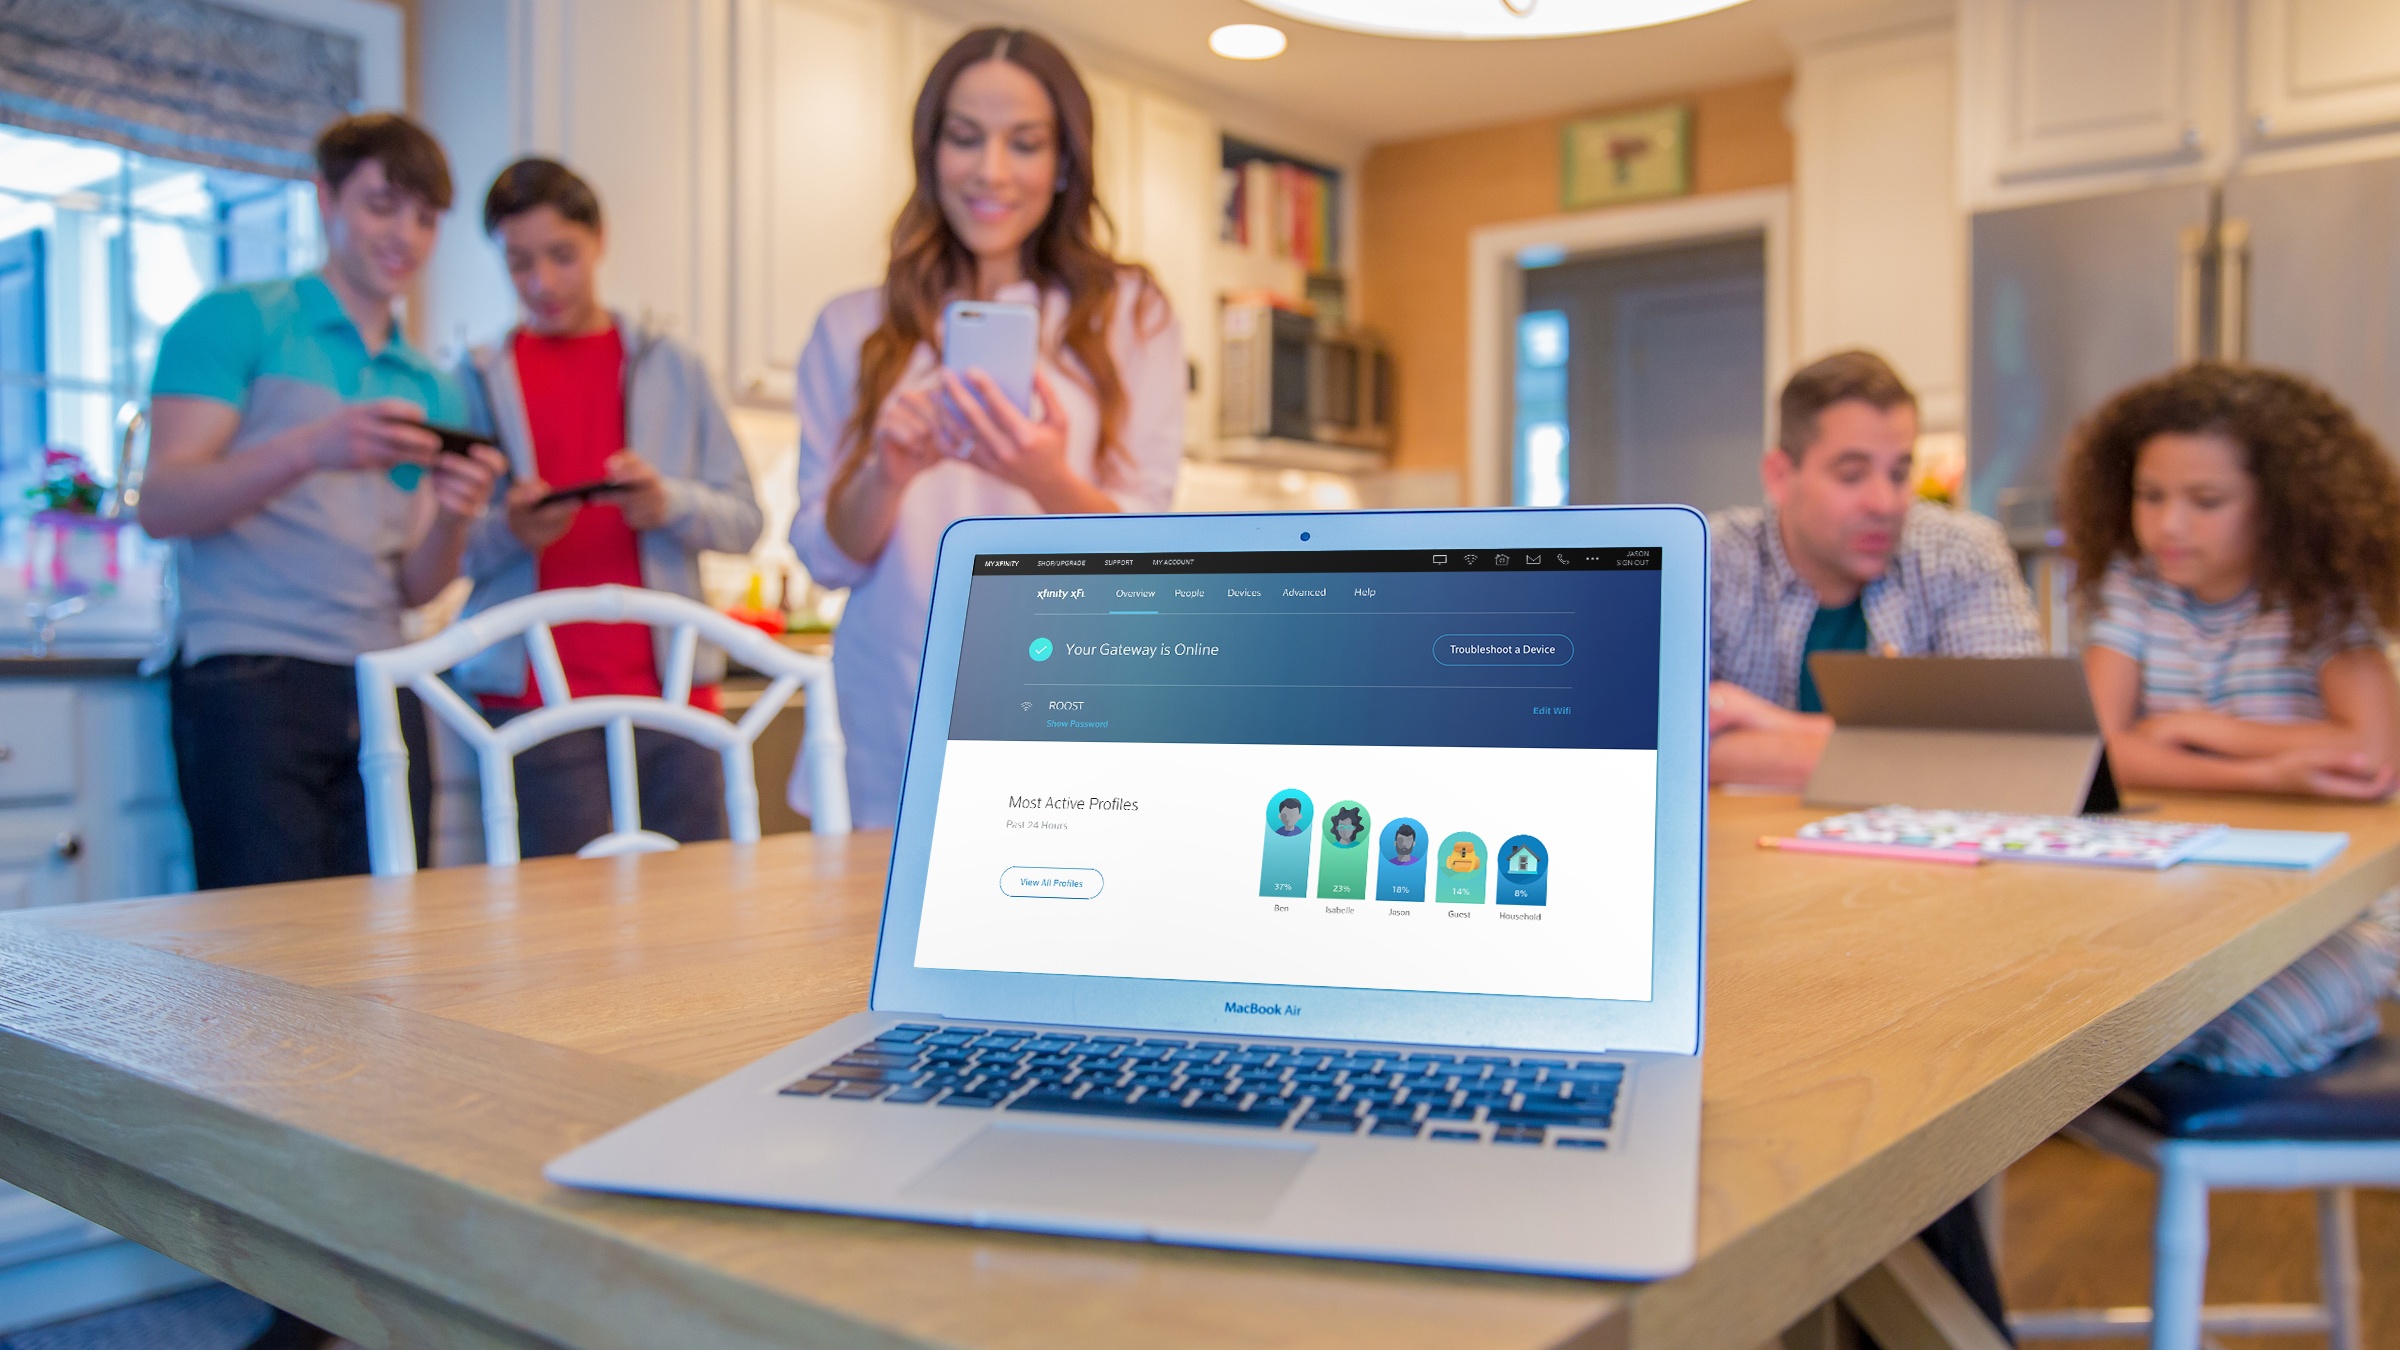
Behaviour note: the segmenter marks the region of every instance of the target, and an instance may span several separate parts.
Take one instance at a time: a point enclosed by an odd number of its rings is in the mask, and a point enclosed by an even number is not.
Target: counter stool
[[[2217,1074],[2185,1066],[2140,1075],[2067,1127],[2066,1133],[2101,1152],[2147,1167],[2160,1175],[2151,1308],[2032,1311],[2011,1316],[2011,1328],[2020,1339],[2147,1337],[2153,1350],[2198,1350],[2204,1332],[2253,1335],[2327,1331],[2332,1350],[2361,1350],[2360,1281],[2352,1187],[2400,1187],[2400,1037],[2387,1032],[2312,1074],[2280,1079]],[[2203,1305],[2211,1189],[2317,1190],[2322,1300],[2319,1304]]]
[[[406,686],[478,753],[487,859],[494,865],[515,865],[520,857],[514,755],[569,731],[605,726],[613,830],[578,850],[586,858],[675,849],[676,840],[641,828],[634,728],[663,730],[718,750],[724,770],[729,837],[736,843],[755,843],[761,834],[751,745],[792,695],[806,685],[801,763],[817,806],[811,829],[823,835],[851,830],[844,753],[830,661],[790,650],[760,631],[677,594],[611,585],[538,592],[503,603],[412,645],[362,655],[357,664],[371,869],[376,876],[404,875],[416,870],[405,750],[395,689]],[[592,621],[643,624],[671,629],[661,697],[572,696],[550,629],[555,624]],[[440,676],[501,640],[523,636],[543,705],[495,728]],[[688,705],[699,639],[704,636],[750,668],[772,677],[770,686],[738,722]]]

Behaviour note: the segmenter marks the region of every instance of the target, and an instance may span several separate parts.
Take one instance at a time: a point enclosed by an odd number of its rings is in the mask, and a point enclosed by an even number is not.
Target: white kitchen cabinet
[[[893,222],[911,187],[907,124],[916,86],[903,87],[903,70],[914,63],[902,12],[877,0],[737,0],[734,16],[735,261],[733,390],[747,400],[789,404],[796,362],[822,306],[838,294],[881,281]]]
[[[0,679],[0,910],[186,891],[192,886],[189,840],[175,787],[164,680],[117,677]]]
[[[2400,4],[2390,0],[2249,0],[2245,13],[2246,92],[2250,135],[2259,142],[2283,142],[2297,139],[2400,129]]]
[[[21,676],[0,680],[0,911],[192,890],[192,845],[175,792],[175,760],[168,744],[166,681],[124,676],[52,680]]]
[[[2204,173],[2232,153],[2233,95],[2230,0],[1962,0],[1959,12],[1963,195],[1973,204],[1999,205],[2082,190],[2106,190]]]
[[[1138,99],[1136,189],[1141,230],[1128,254],[1149,266],[1177,314],[1192,379],[1187,380],[1186,445],[1213,442],[1217,434],[1218,344],[1218,297],[1214,289],[1213,254],[1218,228],[1222,140],[1218,127],[1200,110],[1171,99],[1145,94]]]
[[[1797,55],[1793,110],[1797,220],[1797,349],[1802,361],[1841,348],[1867,346],[1891,360],[1916,391],[1927,430],[1955,431],[1963,420],[1966,320],[1966,224],[1955,195],[1955,45],[1950,16],[1939,6],[1904,11],[1891,26],[1847,26],[1794,36]]]
[[[649,319],[693,346],[715,372],[726,369],[731,291],[729,189],[732,106],[725,93],[732,54],[732,0],[419,0],[423,116],[451,153],[460,202],[429,269],[425,300],[427,338],[443,353],[462,343],[493,340],[515,316],[515,303],[496,250],[480,230],[480,204],[493,174],[527,153],[556,156],[592,183],[602,202],[610,244],[602,269],[602,293],[609,305]]]
[[[1095,193],[1110,222],[1111,231],[1105,236],[1111,247],[1125,254],[1140,237],[1140,195],[1137,189],[1137,92],[1128,83],[1087,71],[1084,79],[1094,114]]]
[[[2400,4],[2393,0],[1959,0],[1961,196],[1969,209],[1990,209],[2174,183],[2217,181],[2230,174],[2277,171],[2400,153]]]

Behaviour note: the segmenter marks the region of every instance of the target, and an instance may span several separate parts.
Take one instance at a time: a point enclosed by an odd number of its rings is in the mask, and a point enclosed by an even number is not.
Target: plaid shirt
[[[1996,524],[1983,517],[1924,502],[1909,508],[1897,548],[1883,573],[1862,591],[1872,650],[1886,654],[2003,657],[2041,655],[2037,619],[2013,554]],[[1784,707],[1794,707],[1805,639],[1820,602],[1814,590],[1795,573],[1786,555],[1773,509],[1748,506],[1712,514],[1712,679],[1731,682]]]

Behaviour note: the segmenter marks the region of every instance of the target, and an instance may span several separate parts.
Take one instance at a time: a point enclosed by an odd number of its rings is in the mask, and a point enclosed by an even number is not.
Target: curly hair
[[[2258,490],[2255,584],[2262,610],[2284,609],[2290,616],[2292,651],[2303,651],[2335,636],[2354,619],[2371,616],[2387,632],[2400,631],[2400,478],[2377,441],[2348,408],[2317,384],[2289,372],[2200,361],[2120,391],[2079,427],[2062,472],[2058,507],[2079,600],[2088,612],[2096,607],[2104,575],[2115,560],[2141,557],[2133,526],[2133,484],[2139,452],[2160,434],[2219,434],[2240,446]]]

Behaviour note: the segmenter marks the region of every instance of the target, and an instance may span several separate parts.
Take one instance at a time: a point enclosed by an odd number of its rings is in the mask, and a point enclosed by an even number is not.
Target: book
[[[1969,853],[1992,860],[2035,861],[2155,869],[2171,867],[2229,833],[2225,825],[2146,820],[2107,816],[2051,816],[1921,809],[1886,806],[1816,821],[1800,828],[1798,840],[1939,852]]]

